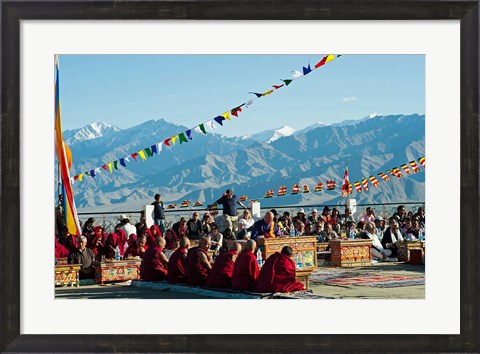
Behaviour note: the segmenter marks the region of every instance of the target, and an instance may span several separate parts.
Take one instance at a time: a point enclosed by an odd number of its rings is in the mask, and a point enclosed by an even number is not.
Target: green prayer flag
[[[199,127],[204,134],[206,134],[206,131],[203,123],[199,125]]]
[[[179,140],[181,145],[183,141],[184,143],[185,141],[185,143],[189,141],[187,139],[184,134],[185,133],[180,133],[179,136]]]
[[[114,167],[117,171],[118,169],[118,160],[116,160],[112,163],[114,163]]]
[[[144,149],[148,157],[152,157],[152,153],[150,147],[148,147]]]
[[[293,80],[289,79],[284,79],[286,80],[280,80],[284,82],[287,87]]]

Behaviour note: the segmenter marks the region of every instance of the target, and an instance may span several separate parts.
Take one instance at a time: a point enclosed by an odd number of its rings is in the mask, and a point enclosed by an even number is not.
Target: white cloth
[[[129,223],[128,223],[120,228],[124,230],[127,236],[127,238],[132,234],[136,234],[137,232],[136,227],[133,225]],[[139,236],[138,234],[137,236]]]
[[[376,234],[371,234],[367,231],[364,233],[372,240],[372,244],[375,248],[372,247],[372,256],[376,258],[383,259],[383,255],[387,256],[388,257],[392,254],[392,250],[384,249],[381,243]]]
[[[397,232],[396,235],[393,233],[391,229],[390,230],[391,237],[392,241],[392,244],[394,244],[399,241],[404,241],[403,237],[402,237],[401,233],[397,228]]]
[[[217,233],[217,235],[215,236],[211,233],[207,236],[209,236],[211,240],[213,245],[214,245],[216,250],[219,250],[223,243],[223,236],[221,233]]]
[[[239,222],[240,230],[246,230],[252,226],[253,226],[254,222],[253,218],[251,218],[248,220],[241,218]]]

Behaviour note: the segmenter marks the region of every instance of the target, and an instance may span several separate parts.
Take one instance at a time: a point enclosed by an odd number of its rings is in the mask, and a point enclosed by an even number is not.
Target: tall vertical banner
[[[342,187],[342,197],[345,197],[349,195],[349,178],[348,169],[348,165],[347,165],[345,170]]]
[[[58,162],[62,180],[62,189],[64,204],[64,213],[65,223],[69,232],[73,235],[81,235],[78,217],[74,201],[74,197],[72,187],[71,185],[69,172],[71,164],[71,152],[67,145],[64,143],[61,124],[60,102],[59,93],[59,73],[58,57],[55,58],[55,126],[56,148]]]

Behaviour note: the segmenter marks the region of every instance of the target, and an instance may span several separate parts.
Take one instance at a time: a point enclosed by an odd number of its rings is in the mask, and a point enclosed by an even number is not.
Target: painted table
[[[296,280],[303,283],[306,289],[309,289],[309,277],[313,271],[314,269],[313,267],[303,268],[298,268],[297,266],[295,276],[296,274]]]
[[[94,263],[95,269],[95,279],[97,284],[103,284],[106,282],[110,282],[132,280],[140,280],[140,268],[142,260],[140,259],[128,259],[117,261],[113,260],[109,261],[96,262]]]
[[[372,240],[347,240],[342,239],[338,240],[332,240],[329,242],[331,254],[331,266],[343,267],[364,266],[372,264],[371,248],[372,244]]]
[[[398,249],[397,252],[397,257],[399,261],[404,261],[408,262],[410,259],[410,250],[415,249],[421,249],[423,254],[425,250],[425,241],[398,241],[396,244]]]
[[[63,264],[59,265],[55,265],[55,286],[75,286],[79,287],[79,272],[81,265],[79,264]]]
[[[313,268],[317,267],[317,259],[316,255],[317,249],[316,245],[318,239],[314,236],[305,236],[303,237],[290,237],[268,238],[260,237],[255,240],[262,253],[262,259],[265,261],[268,257],[276,252],[280,252],[284,246],[290,246],[293,250],[293,255],[292,257],[296,264],[301,264],[303,268]]]

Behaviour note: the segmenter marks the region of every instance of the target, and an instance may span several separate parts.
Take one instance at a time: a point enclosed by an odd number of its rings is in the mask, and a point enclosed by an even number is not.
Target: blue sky
[[[302,67],[311,64],[312,68],[325,54],[312,55],[60,55],[60,92],[63,130],[79,128],[94,121],[102,121],[125,129],[152,119],[162,119],[189,127],[193,127],[229,110],[256,96],[247,92],[264,92],[281,83],[280,79],[290,79],[292,70],[302,71]],[[257,100],[253,105],[215,131],[226,136],[240,136],[286,125],[300,129],[318,122],[331,123],[340,122],[346,119],[360,119],[372,113],[385,114],[425,114],[425,61],[423,55],[344,55],[267,96]]]

